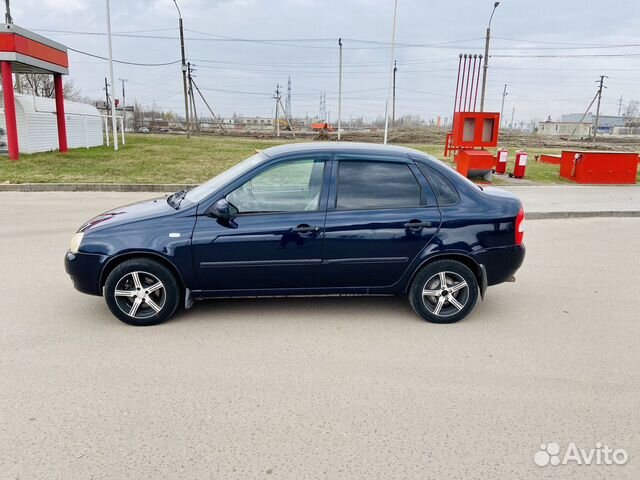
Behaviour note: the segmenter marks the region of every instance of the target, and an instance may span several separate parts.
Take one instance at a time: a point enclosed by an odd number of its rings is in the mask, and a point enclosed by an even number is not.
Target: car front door
[[[203,214],[198,216],[193,236],[192,248],[194,265],[203,291],[263,291],[272,289],[309,288],[321,286],[321,254],[328,190],[329,168],[328,156],[308,155],[302,158],[289,158],[269,163],[231,187],[221,197],[238,210],[237,215],[228,222]]]
[[[368,157],[337,156],[333,167],[327,215],[325,226],[323,264],[323,283],[328,287],[378,287],[391,286],[399,280],[411,262],[432,239],[438,230],[441,222],[441,214],[428,183],[410,159],[402,157],[397,159],[379,159]]]

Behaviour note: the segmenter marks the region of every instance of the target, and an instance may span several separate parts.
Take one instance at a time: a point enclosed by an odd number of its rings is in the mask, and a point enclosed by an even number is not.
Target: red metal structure
[[[2,76],[4,106],[9,156],[10,160],[19,160],[19,147],[14,92],[13,73],[29,73],[52,74],[54,79],[59,146],[61,152],[68,152],[64,108],[62,76],[68,74],[68,54],[65,46],[25,29],[12,24],[0,24],[0,68]]]
[[[580,151],[562,151],[560,171],[561,177],[583,184],[635,184],[638,170],[638,153],[620,152]]]
[[[325,122],[323,123],[315,123],[311,124],[311,129],[318,132],[323,131],[333,132],[334,131],[334,127],[329,124]]]
[[[476,175],[489,176],[495,164],[495,157],[484,149],[497,147],[498,142],[500,119],[500,114],[496,112],[476,112],[480,74],[483,64],[483,55],[476,55],[460,54],[453,115],[452,132],[446,136],[444,155],[448,156],[453,152],[458,171],[465,176]]]
[[[525,178],[526,169],[528,158],[528,153],[519,150],[516,154],[515,161],[514,170],[511,177],[518,178]]]
[[[508,150],[504,149],[499,149],[496,154],[495,165],[495,169],[496,173],[501,174],[506,173],[507,164],[508,160]]]
[[[561,164],[561,156],[557,155],[546,154],[542,154],[538,157],[538,161],[542,162],[543,163],[559,165]]]

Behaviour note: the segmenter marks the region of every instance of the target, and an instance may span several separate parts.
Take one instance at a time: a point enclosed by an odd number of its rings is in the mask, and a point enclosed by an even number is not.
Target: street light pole
[[[489,51],[491,31],[491,24],[496,8],[500,5],[500,1],[496,1],[491,14],[486,32],[485,50],[484,59],[482,86],[481,96],[480,111],[484,111],[485,97],[486,92],[487,72],[489,65]]]
[[[392,128],[395,128],[396,106],[396,75],[398,70],[397,65],[397,61],[394,61],[393,78],[393,97],[392,118]]]
[[[116,117],[115,94],[114,76],[112,52],[112,39],[111,32],[110,9],[110,0],[106,0],[106,13],[107,25],[108,47],[108,58],[110,77],[111,100],[112,104],[111,113],[113,136],[114,151],[118,151],[118,137]]]
[[[187,75],[187,71],[188,69],[185,54],[185,48],[183,24],[183,20],[181,12],[176,0],[173,0],[179,14],[179,28],[181,47],[181,65],[183,81],[183,87],[185,110],[185,117],[187,137],[188,139],[190,136],[190,132],[191,128],[190,121],[189,102],[188,98]]]

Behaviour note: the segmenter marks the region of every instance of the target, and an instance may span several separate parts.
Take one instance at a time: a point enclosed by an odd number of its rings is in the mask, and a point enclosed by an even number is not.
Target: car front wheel
[[[159,324],[167,320],[175,313],[180,301],[180,289],[177,281],[172,272],[163,265],[153,260],[145,258],[126,260],[112,270],[107,279],[105,285],[105,300],[112,313],[123,322],[135,326],[147,326]]]
[[[439,260],[429,264],[418,272],[410,288],[409,299],[414,311],[426,320],[433,323],[454,323],[466,317],[474,307],[478,296],[478,285],[475,275],[466,265],[454,260]]]

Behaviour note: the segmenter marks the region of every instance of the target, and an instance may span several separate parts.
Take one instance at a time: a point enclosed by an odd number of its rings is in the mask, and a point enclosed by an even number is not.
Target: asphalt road
[[[638,478],[640,474],[640,337],[639,306],[640,264],[637,254],[640,218],[530,221],[525,239],[529,254],[516,283],[490,288],[486,299],[465,322],[448,326],[427,324],[414,315],[404,298],[354,298],[223,300],[202,303],[163,326],[142,329],[125,326],[110,315],[102,299],[75,293],[61,263],[71,235],[84,220],[137,194],[78,194],[0,194],[0,280],[0,478],[85,478],[340,479],[393,479]],[[625,466],[535,466],[533,458],[543,442],[590,449],[598,443],[627,450],[630,459]]]

